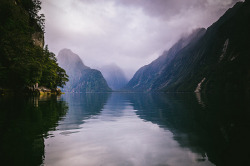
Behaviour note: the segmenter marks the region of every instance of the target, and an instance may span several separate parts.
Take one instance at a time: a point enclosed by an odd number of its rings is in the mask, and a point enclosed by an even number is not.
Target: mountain
[[[58,86],[63,86],[67,80],[67,76],[64,70],[58,66],[56,59],[54,54],[48,50],[48,46],[44,47],[44,16],[40,13],[41,5],[40,1],[28,0],[1,0],[0,3],[0,94],[14,92],[36,93],[37,87],[39,85],[48,88],[54,92]]]
[[[150,64],[141,68],[128,83],[126,87],[131,90],[156,91],[179,92],[177,91],[200,92],[244,92],[250,90],[250,46],[248,41],[250,37],[249,28],[250,30],[250,1],[246,0],[245,2],[239,2],[235,4],[233,8],[229,9],[220,19],[208,28],[204,34],[194,38],[185,46],[178,50],[171,56],[168,55],[172,48],[162,56]],[[159,67],[155,67],[153,66],[159,62]],[[149,74],[153,72],[157,74]],[[160,63],[164,64],[161,67]]]
[[[71,92],[104,92],[111,91],[111,90],[108,86],[106,81],[102,75],[101,72],[95,69],[92,69],[84,64],[78,55],[74,53],[69,49],[62,49],[59,53],[57,57],[58,62],[61,67],[65,69],[69,77],[69,81],[66,85],[62,90],[64,91]]]
[[[120,68],[115,64],[109,64],[111,65],[107,65],[100,68],[100,70],[102,73],[108,84],[110,88],[114,90],[118,90],[124,87],[128,82],[127,78],[126,78],[124,73],[121,68]]]
[[[125,88],[125,89],[129,90],[138,91],[151,91],[154,84],[161,76],[165,74],[164,71],[168,65],[170,65],[172,61],[175,57],[178,52],[185,47],[190,44],[195,44],[204,34],[206,30],[203,28],[202,28],[194,30],[189,36],[183,37],[167,51],[164,51],[162,55],[157,59],[148,65],[144,66],[137,71],[133,77],[128,83]]]

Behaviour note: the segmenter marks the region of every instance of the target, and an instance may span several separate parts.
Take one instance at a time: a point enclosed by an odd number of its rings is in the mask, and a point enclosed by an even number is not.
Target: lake
[[[250,154],[249,150],[250,144],[250,104],[249,96],[237,94],[224,95],[184,93],[85,93],[71,93],[58,96],[42,96],[38,97],[12,96],[0,96],[0,157],[2,165],[22,165],[27,166],[31,165],[66,166],[154,166],[189,166],[234,165],[250,165]]]

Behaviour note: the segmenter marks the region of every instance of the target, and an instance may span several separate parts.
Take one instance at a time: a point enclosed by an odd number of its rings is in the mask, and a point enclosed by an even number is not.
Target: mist
[[[223,15],[226,10],[235,4],[238,0],[205,0],[201,1],[195,0],[174,0],[170,1],[166,0],[66,0],[62,1],[58,0],[43,0],[41,13],[45,14],[45,43],[48,44],[49,49],[57,55],[60,50],[64,48],[69,48],[75,53],[79,55],[85,64],[93,68],[99,68],[102,66],[114,63],[124,70],[127,77],[131,78],[136,71],[141,67],[155,60],[164,50],[168,50],[181,36],[186,34],[197,28],[202,27],[207,28],[221,16]]]

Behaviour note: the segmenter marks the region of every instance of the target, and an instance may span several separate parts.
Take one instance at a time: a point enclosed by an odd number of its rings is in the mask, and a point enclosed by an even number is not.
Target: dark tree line
[[[37,14],[41,8],[41,2],[38,0],[1,0],[0,3],[0,88],[15,89],[22,89],[29,86],[32,86],[37,83],[42,86],[45,86],[52,89],[56,88],[58,86],[63,86],[68,80],[65,70],[59,67],[55,55],[48,50],[47,46],[43,49],[44,21],[44,14]],[[39,34],[42,47],[34,43],[34,34]]]

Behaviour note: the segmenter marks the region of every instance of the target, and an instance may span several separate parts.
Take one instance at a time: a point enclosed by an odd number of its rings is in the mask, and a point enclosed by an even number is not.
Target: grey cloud
[[[119,5],[131,6],[138,7],[142,8],[145,12],[146,13],[152,16],[167,18],[172,17],[178,14],[183,10],[194,9],[194,13],[197,8],[208,10],[213,10],[208,8],[215,8],[215,10],[221,10],[229,8],[239,0],[116,0],[115,3]]]
[[[238,0],[63,0],[42,0],[42,13],[44,13],[46,18],[45,40],[48,45],[50,50],[57,54],[60,49],[65,48],[70,48],[82,58],[86,65],[93,67],[98,67],[110,63],[115,63],[124,69],[126,74],[130,77],[140,67],[149,63],[156,58],[165,50],[169,48],[173,43],[177,41],[180,36],[191,31],[196,28],[202,27],[206,28],[219,18],[231,6]]]

